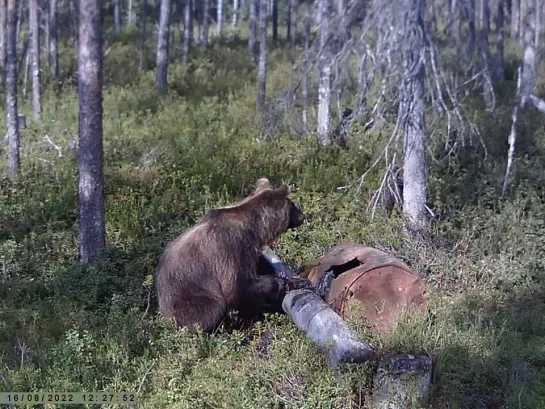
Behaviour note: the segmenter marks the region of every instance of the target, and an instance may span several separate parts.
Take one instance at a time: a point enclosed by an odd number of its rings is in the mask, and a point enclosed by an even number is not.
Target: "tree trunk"
[[[272,38],[274,42],[278,41],[278,0],[272,0]]]
[[[133,14],[134,10],[133,9],[134,5],[133,4],[133,0],[128,0],[127,11],[127,25],[129,26],[133,26]]]
[[[20,48],[20,53],[19,50],[19,46],[17,49],[17,69],[18,73],[24,72],[25,68],[25,63],[27,68],[29,66],[28,62],[29,62],[28,58],[30,50],[29,51],[30,39],[30,35],[27,39],[22,42],[22,46]]]
[[[481,12],[480,14],[481,20],[480,24],[481,28],[479,34],[479,48],[481,52],[481,55],[485,69],[484,73],[483,96],[488,110],[492,110],[494,106],[494,98],[492,84],[492,75],[491,58],[489,42],[490,16],[490,12],[488,0],[481,0]]]
[[[505,0],[498,0],[498,6],[496,18],[496,58],[495,65],[496,79],[500,82],[504,80],[505,76],[504,46],[504,36],[505,4]]]
[[[462,21],[464,20],[462,11],[463,7],[460,3],[463,0],[453,0],[453,27],[452,25],[453,37],[457,46],[457,54],[458,54],[461,49],[461,34],[462,28],[461,30]],[[459,61],[459,54],[456,59]]]
[[[480,15],[481,19],[480,24],[481,30],[486,30],[484,31],[488,34],[490,31],[490,9],[489,0],[481,0],[481,11]]]
[[[298,0],[289,0],[289,4],[287,16],[287,41],[289,42],[290,46],[291,60],[295,59],[293,55],[297,39],[297,14]]]
[[[17,1],[17,19],[16,40],[16,44],[18,48],[17,49],[19,52],[19,47],[21,27],[23,23],[24,19],[23,8],[23,1]],[[22,52],[17,54],[22,55]]]
[[[20,165],[20,141],[18,115],[17,92],[17,46],[16,42],[17,36],[17,22],[18,16],[16,4],[18,0],[7,0],[6,18],[7,22],[6,29],[6,76],[6,99],[8,152],[8,175],[11,180],[15,180],[18,176]]]
[[[194,4],[193,15],[195,19],[195,14],[198,18],[197,19],[197,42],[199,45],[202,44],[203,40],[202,25],[202,18],[199,17],[202,16],[203,12],[203,6],[202,1],[198,1]]]
[[[193,0],[186,0],[184,10],[184,45],[183,64],[187,64],[189,60],[191,53],[193,42]]]
[[[48,67],[50,67],[50,57],[49,59],[50,51],[50,41],[49,36],[50,32],[49,25],[50,20],[49,15],[49,1],[45,1],[46,10],[40,12],[43,14],[45,11],[44,25],[43,29],[43,33],[45,37],[42,41],[44,42],[45,54],[47,61]]]
[[[475,51],[476,36],[475,21],[475,10],[476,12],[475,4],[475,0],[468,0],[467,7],[468,18],[469,34],[467,53],[467,58],[470,67],[472,65]]]
[[[237,28],[239,24],[239,10],[240,6],[239,4],[239,0],[233,0],[233,15],[232,26],[233,28]]]
[[[524,43],[524,49],[523,66],[521,84],[521,108],[524,108],[528,100],[534,89],[536,81],[536,52],[534,48],[535,40],[535,5],[534,0],[526,2],[526,12],[524,18],[524,23],[522,27]]]
[[[348,38],[348,32],[347,19],[345,7],[345,0],[337,0],[337,15],[339,19],[339,25],[338,30],[339,34],[339,42],[341,47]]]
[[[258,6],[258,0],[249,0],[249,26],[248,43],[249,53],[255,64],[256,56],[256,44],[257,28]]]
[[[79,194],[80,262],[85,263],[93,262],[105,246],[104,184],[103,167],[103,120],[102,93],[103,79],[102,75],[103,57],[103,46],[102,31],[103,9],[102,0],[80,0],[79,15],[78,89],[79,99],[79,154],[78,158]]]
[[[111,0],[113,1],[114,21],[114,29],[117,34],[121,31],[121,15],[120,4],[120,0]]]
[[[267,12],[268,0],[261,0],[260,4],[259,21],[259,29],[260,41],[259,48],[260,52],[259,54],[258,75],[257,79],[258,87],[258,92],[256,108],[258,112],[262,112],[265,104],[266,90],[267,64],[268,53],[267,40],[267,32],[268,14]]]
[[[311,6],[307,1],[306,6],[306,14],[304,18],[304,69],[302,82],[302,116],[303,130],[305,135],[308,135],[308,77],[310,69],[310,42],[311,20]]]
[[[357,95],[356,116],[364,113],[366,109],[367,91],[368,84],[367,83],[367,54],[364,48],[362,51],[362,56],[360,60],[360,63],[358,75],[358,91]]]
[[[28,75],[30,67],[31,53],[27,46],[26,54],[23,59],[24,59],[23,72],[22,96],[23,100],[26,100],[27,96],[27,92],[28,88],[27,89],[28,81]]]
[[[519,39],[520,43],[524,45],[525,21],[527,15],[527,11],[526,8],[528,0],[520,0],[519,13]]]
[[[79,49],[78,43],[79,45],[79,4],[80,0],[72,0],[70,3],[73,9],[74,20],[74,36],[73,40],[75,48],[75,51]],[[76,59],[77,57],[78,51],[76,51]]]
[[[535,29],[536,32],[534,45],[537,49],[539,46],[539,34],[541,31],[541,14],[543,11],[543,3],[538,0],[534,0],[536,1],[535,6],[535,16],[536,14],[535,21],[536,22]]]
[[[437,13],[436,0],[430,0],[430,18],[431,28],[435,31],[437,31]]]
[[[201,50],[203,51],[207,49],[209,41],[209,10],[210,0],[203,0],[203,4],[202,25],[203,29],[201,45]]]
[[[449,36],[455,40],[458,38],[455,35],[455,28],[457,25],[454,20],[455,15],[456,17],[457,5],[456,0],[448,0],[448,6],[447,27],[447,32]]]
[[[7,25],[7,21],[6,0],[0,0],[0,80],[2,84],[5,84],[6,57],[7,51],[6,37]]]
[[[57,85],[57,91],[60,85],[59,70],[59,63],[58,36],[59,32],[58,27],[58,11],[57,0],[49,0],[49,55],[50,69],[51,75],[54,79]]]
[[[217,37],[220,38],[222,37],[223,25],[223,0],[217,0]]]
[[[37,0],[29,0],[29,22],[31,34],[30,54],[32,77],[32,103],[34,119],[37,120],[41,120],[42,116],[41,87],[40,53],[40,40],[39,17]]]
[[[522,0],[511,0],[511,38],[518,38],[519,34],[520,22],[520,1]]]
[[[330,0],[318,0],[320,33],[319,70],[318,110],[317,114],[318,118],[317,135],[319,143],[324,146],[330,143],[330,110],[331,88],[331,57],[330,53],[331,45],[329,44],[330,26],[329,22],[330,12]]]
[[[142,0],[142,15],[141,19],[142,23],[142,32],[140,45],[139,56],[139,66],[137,70],[142,71],[144,67],[144,57],[145,51],[146,33],[147,26],[146,22],[147,18],[147,13],[148,5],[147,0]]]
[[[404,173],[403,210],[408,217],[410,233],[425,233],[427,229],[426,210],[427,187],[426,174],[426,163],[425,104],[424,99],[425,95],[424,82],[425,78],[424,63],[421,57],[424,47],[422,12],[423,6],[423,0],[403,0],[403,17],[404,22],[402,44],[403,65],[401,114],[402,118],[401,126],[404,136]]]
[[[156,62],[156,83],[155,85],[156,89],[161,90],[167,86],[168,67],[169,47],[170,28],[171,8],[171,0],[161,0],[160,9],[160,17],[158,39]]]

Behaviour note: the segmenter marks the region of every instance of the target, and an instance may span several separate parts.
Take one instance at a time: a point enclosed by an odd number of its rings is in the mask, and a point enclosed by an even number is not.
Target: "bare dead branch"
[[[58,157],[63,157],[62,151],[60,147],[55,144],[49,137],[50,136],[46,135],[43,138],[43,140],[54,148],[58,153]]]
[[[531,101],[535,108],[541,112],[545,113],[545,100],[542,99],[538,97],[533,94],[530,94],[529,97],[530,103]]]

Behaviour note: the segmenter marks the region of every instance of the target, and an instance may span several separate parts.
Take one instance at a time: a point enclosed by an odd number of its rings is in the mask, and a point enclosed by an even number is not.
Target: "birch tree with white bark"
[[[233,28],[237,28],[239,24],[239,12],[240,4],[239,0],[233,0],[233,13],[232,26]]]
[[[49,32],[48,40],[49,40],[48,58],[51,76],[56,83],[56,89],[59,90],[60,86],[59,56],[59,48],[58,41],[59,37],[58,14],[58,0],[49,0],[48,26]]]
[[[223,0],[217,0],[217,26],[216,24],[217,32],[217,37],[221,39],[223,32]]]
[[[40,51],[40,34],[39,19],[38,0],[29,0],[29,23],[31,34],[30,55],[32,78],[32,103],[34,119],[38,120],[42,119],[41,83]]]
[[[160,5],[160,13],[159,28],[156,59],[156,80],[155,85],[156,89],[161,90],[167,86],[168,67],[169,49],[170,29],[171,7],[171,0],[161,0]]]
[[[249,27],[248,42],[248,51],[255,64],[256,60],[256,54],[257,32],[258,6],[258,5],[260,0],[249,0],[249,16],[248,23]]]
[[[20,140],[18,110],[17,89],[17,80],[18,76],[17,63],[17,23],[18,17],[16,0],[7,0],[6,15],[7,26],[6,33],[7,40],[6,45],[7,49],[6,60],[6,114],[8,149],[8,176],[11,180],[15,180],[19,174],[20,164]]]
[[[193,45],[193,0],[186,0],[184,6],[184,39],[183,46],[184,44],[183,59],[183,64],[187,64],[189,60],[191,53]]]
[[[329,144],[330,140],[330,110],[331,88],[331,59],[332,61],[330,35],[331,37],[331,30],[329,18],[331,11],[331,0],[318,0],[318,7],[319,35],[320,51],[318,65],[318,81],[317,136],[319,144],[323,146]]]
[[[268,0],[261,0],[259,4],[259,57],[257,81],[258,87],[258,92],[256,108],[258,112],[262,112],[265,104],[266,92],[266,81],[267,75],[268,53],[267,34],[268,22],[268,15],[267,10],[268,4]]]

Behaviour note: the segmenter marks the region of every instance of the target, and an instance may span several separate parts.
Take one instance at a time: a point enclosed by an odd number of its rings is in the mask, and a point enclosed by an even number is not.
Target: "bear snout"
[[[290,214],[288,226],[288,229],[293,229],[298,227],[302,225],[305,219],[305,214],[294,205],[292,205],[290,210]]]

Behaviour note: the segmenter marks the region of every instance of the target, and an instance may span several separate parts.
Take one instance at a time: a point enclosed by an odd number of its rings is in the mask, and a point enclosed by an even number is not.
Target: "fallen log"
[[[340,363],[361,363],[367,361],[375,354],[372,347],[358,338],[354,332],[350,330],[340,316],[328,306],[318,294],[307,289],[289,291],[282,302],[282,308],[300,330],[304,332],[308,338],[315,342],[320,349],[328,350],[328,360],[330,367],[337,368]],[[263,255],[279,275],[286,277],[296,277],[296,275],[268,246],[261,251]]]

